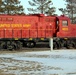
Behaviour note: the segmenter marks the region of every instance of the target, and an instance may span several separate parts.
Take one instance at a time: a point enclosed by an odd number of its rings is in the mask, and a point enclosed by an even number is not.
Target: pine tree
[[[18,14],[23,13],[23,9],[24,10],[22,5],[20,5],[20,1],[18,0],[1,0],[2,2],[2,3],[1,7],[2,11],[0,11],[0,13],[7,14]]]
[[[31,0],[33,1],[28,1],[30,5],[34,7],[35,8],[28,8],[28,11],[30,11],[34,13],[40,13],[50,15],[54,14],[55,10],[55,7],[51,7],[52,3],[53,4],[51,0]]]
[[[0,0],[0,13],[1,13],[5,12],[3,10],[3,4],[2,0]]]
[[[64,8],[59,8],[59,11],[61,11],[63,15],[67,15],[66,12],[68,11]]]
[[[70,18],[72,23],[76,23],[76,0],[65,0],[67,4],[66,3],[66,7],[67,13]]]

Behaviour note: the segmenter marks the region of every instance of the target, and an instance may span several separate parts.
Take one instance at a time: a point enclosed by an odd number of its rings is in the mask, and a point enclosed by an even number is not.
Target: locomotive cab
[[[57,26],[56,38],[54,38],[53,46],[55,46],[52,48],[56,49],[54,48],[59,49],[65,47],[69,48],[68,47],[68,37],[70,37],[70,27],[71,29],[70,25],[71,27],[70,21],[71,20],[67,17],[63,15],[59,16],[58,15],[56,22],[57,22],[56,25],[57,25],[56,28]]]
[[[70,20],[71,19],[67,17],[63,15],[58,17],[57,17],[58,31],[55,33],[57,33],[56,36],[57,34],[56,40],[55,38],[53,43],[55,44],[53,45],[55,50],[56,47],[57,49],[64,48],[64,47],[69,49],[70,47],[70,49],[75,48],[76,48],[76,24],[71,24]]]
[[[57,37],[65,37],[69,34],[69,30],[70,20],[69,18],[63,15],[58,17],[57,16],[57,20],[58,28]]]

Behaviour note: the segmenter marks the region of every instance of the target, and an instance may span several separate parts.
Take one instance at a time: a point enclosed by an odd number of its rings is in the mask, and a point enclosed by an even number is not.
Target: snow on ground
[[[7,52],[9,51],[5,52],[1,52],[0,55],[0,73],[1,73],[0,75],[4,74],[5,75],[76,75],[76,50],[56,50],[52,51],[48,50],[49,51],[42,51],[26,52]]]

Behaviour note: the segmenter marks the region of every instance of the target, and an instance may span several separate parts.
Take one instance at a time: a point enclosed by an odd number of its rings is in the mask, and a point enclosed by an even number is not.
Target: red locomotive
[[[76,25],[74,25],[70,23],[70,19],[67,17],[63,15],[61,16],[45,16],[42,14],[36,14],[32,15],[0,15],[0,49],[18,49],[22,48],[23,44],[25,47],[25,45],[29,47],[33,47],[37,44],[35,43],[39,41],[44,41],[52,37],[54,39],[53,42],[53,47],[56,48],[60,48],[64,47],[71,48],[73,47],[74,49],[76,46]]]

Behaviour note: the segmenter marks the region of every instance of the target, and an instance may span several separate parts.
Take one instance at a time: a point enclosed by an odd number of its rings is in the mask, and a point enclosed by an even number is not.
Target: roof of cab
[[[62,16],[57,16],[57,19],[66,20],[70,19],[70,18],[64,15],[60,15]]]

